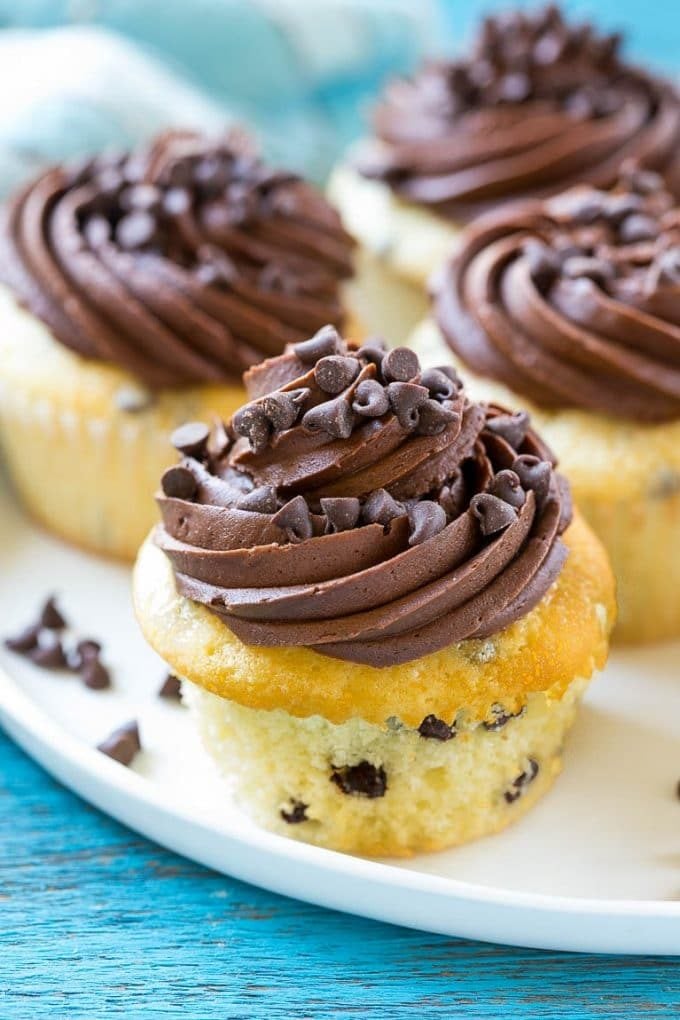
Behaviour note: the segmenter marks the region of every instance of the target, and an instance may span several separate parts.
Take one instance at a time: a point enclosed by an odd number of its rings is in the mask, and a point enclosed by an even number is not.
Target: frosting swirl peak
[[[377,666],[406,662],[461,640],[493,635],[537,605],[558,575],[567,552],[560,538],[571,517],[567,484],[554,472],[551,454],[529,427],[527,415],[471,403],[451,368],[422,370],[413,352],[404,348],[388,351],[375,344],[350,349],[331,326],[245,375],[252,399],[226,425],[183,427],[172,439],[184,458],[165,473],[158,499],[163,521],[154,538],[173,563],[179,592],[214,611],[246,644],[308,646],[326,655]]]
[[[581,181],[603,188],[613,185],[621,162],[630,156],[665,176],[668,188],[680,198],[680,97],[672,83],[626,64],[619,55],[620,36],[597,34],[589,24],[569,24],[556,6],[550,5],[534,12],[511,11],[486,18],[469,56],[462,60],[428,63],[411,79],[392,82],[374,113],[374,138],[359,157],[359,168],[365,175],[386,181],[402,198],[432,207],[438,213],[464,222],[511,199],[551,195]]]
[[[490,214],[468,229],[457,253],[446,266],[437,287],[435,310],[439,325],[450,346],[474,372],[498,380],[537,405],[550,408],[575,407],[639,421],[660,422],[680,418],[680,215],[656,174],[627,167],[618,186],[608,192],[580,186],[547,201],[524,202]]]
[[[26,307],[44,321],[60,342],[85,357],[114,363],[154,388],[238,379],[245,368],[305,337],[326,322],[343,323],[339,284],[352,273],[352,240],[343,229],[338,216],[315,189],[292,174],[271,169],[257,158],[250,142],[238,132],[212,141],[190,132],[175,131],[161,136],[146,149],[119,156],[102,156],[73,167],[54,167],[15,196],[4,210],[0,230],[2,253],[0,276]]]

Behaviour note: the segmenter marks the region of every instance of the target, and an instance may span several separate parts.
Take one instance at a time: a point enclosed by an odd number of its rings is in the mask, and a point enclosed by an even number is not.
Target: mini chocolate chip
[[[373,338],[360,347],[356,353],[357,357],[369,363],[374,364],[380,370],[382,362],[386,352],[386,347],[380,338]]]
[[[513,719],[518,718],[524,714],[525,709],[523,706],[517,713],[506,713],[501,704],[493,704],[492,711],[493,718],[490,720],[484,720],[482,724],[483,728],[488,731],[496,731],[502,728]]]
[[[619,226],[619,238],[622,243],[627,244],[631,244],[654,239],[658,236],[659,230],[657,223],[651,216],[639,213],[628,215]]]
[[[221,459],[229,451],[231,444],[231,438],[223,421],[219,419],[215,419],[208,439],[206,451],[209,461],[213,464]]]
[[[440,401],[449,400],[456,396],[462,385],[457,376],[453,378],[440,368],[431,368],[424,371],[421,376],[420,384],[424,386],[429,390],[430,397]]]
[[[311,538],[313,534],[313,526],[310,511],[302,495],[298,495],[286,503],[272,518],[272,523],[284,531],[289,541],[295,543]]]
[[[305,364],[314,364],[321,358],[342,353],[344,348],[343,342],[336,328],[331,325],[325,325],[312,338],[294,345],[293,350],[298,359]]]
[[[237,434],[248,438],[251,447],[254,452],[260,452],[268,445],[272,431],[271,424],[261,404],[251,403],[239,409],[232,417],[232,426]]]
[[[386,381],[406,383],[418,376],[420,369],[420,364],[416,353],[411,349],[404,347],[398,347],[387,352],[382,359],[381,366],[382,375]]]
[[[330,779],[335,783],[344,794],[361,796],[373,799],[383,797],[387,789],[387,777],[383,767],[374,765],[367,761],[363,761],[353,766],[333,767]]]
[[[490,431],[504,439],[515,449],[519,449],[526,436],[530,423],[529,415],[524,411],[520,411],[510,414],[501,414],[487,419],[485,427]]]
[[[497,473],[494,477],[489,487],[489,492],[500,499],[514,507],[521,508],[526,501],[526,496],[518,476],[513,470],[505,469]]]
[[[486,537],[494,535],[511,525],[516,519],[517,513],[514,507],[490,493],[478,493],[471,498],[470,507],[479,524],[482,534]]]
[[[351,435],[354,423],[354,414],[349,402],[343,394],[331,400],[327,401],[312,408],[306,412],[302,419],[302,425],[311,430],[324,432],[333,438],[346,439]]]
[[[441,487],[438,496],[438,501],[447,514],[447,518],[452,519],[458,516],[462,510],[465,504],[465,495],[466,487],[464,477],[460,469],[450,480],[448,484]]]
[[[181,680],[172,673],[168,673],[158,691],[158,696],[165,699],[181,701]]]
[[[262,486],[253,489],[240,497],[236,503],[236,509],[265,514],[275,514],[278,505],[276,489],[271,486]]]
[[[264,397],[262,404],[264,413],[276,431],[284,431],[292,427],[295,423],[299,414],[299,410],[292,395],[285,392],[275,392]]]
[[[656,172],[642,168],[634,159],[627,159],[622,165],[619,172],[620,180],[633,191],[642,196],[658,192],[664,190],[664,182],[661,176]]]
[[[391,382],[387,388],[390,405],[401,427],[408,431],[412,431],[417,427],[419,420],[418,410],[429,398],[428,390],[423,386],[406,382]]]
[[[532,455],[521,455],[512,463],[512,470],[517,474],[524,489],[530,489],[534,491],[539,508],[548,496],[552,471],[552,466],[549,461],[544,461]]]
[[[190,500],[195,496],[197,489],[197,483],[195,477],[189,469],[181,465],[169,467],[164,473],[161,480],[161,487],[166,497],[186,500]]]
[[[85,686],[91,689],[96,690],[106,689],[111,686],[110,674],[108,670],[100,660],[96,657],[92,657],[84,663],[81,672],[81,679]]]
[[[104,741],[97,745],[97,750],[120,763],[126,766],[131,764],[135,756],[141,749],[141,745],[137,721],[132,721],[114,730]]]
[[[140,183],[125,188],[121,194],[119,200],[121,208],[128,210],[142,210],[150,212],[157,211],[160,206],[162,196],[160,191],[156,186],[146,183]]]
[[[205,452],[210,433],[210,429],[206,424],[198,422],[189,422],[178,427],[171,433],[171,443],[178,451],[191,458],[201,459]]]
[[[528,761],[528,766],[526,770],[519,774],[512,784],[510,789],[504,793],[504,799],[509,804],[513,803],[521,796],[525,789],[535,778],[539,771],[539,764],[531,757]]]
[[[547,245],[534,239],[530,239],[525,244],[523,250],[531,278],[538,289],[543,292],[547,291],[554,281],[559,273],[560,261],[556,253]]]
[[[452,739],[456,736],[455,725],[450,726],[433,714],[429,714],[423,720],[418,728],[418,732],[422,738],[433,739],[444,742]]]
[[[100,643],[93,639],[83,639],[78,642],[76,646],[76,660],[78,664],[77,669],[85,662],[98,658],[101,652],[102,648]]]
[[[301,801],[291,798],[289,810],[283,809],[280,810],[280,816],[287,824],[299,824],[307,820],[307,805]]]
[[[33,663],[42,668],[51,669],[61,669],[67,667],[67,661],[61,641],[51,632],[47,631],[50,636],[50,640],[40,644],[28,652],[29,657]]]
[[[237,265],[226,253],[215,247],[206,245],[201,247],[198,254],[201,260],[194,271],[195,278],[204,286],[228,287],[239,279],[240,273]]]
[[[601,258],[582,255],[572,255],[562,263],[562,273],[570,279],[587,278],[598,284],[604,284],[615,276],[615,270],[611,263]]]
[[[497,94],[500,101],[510,103],[520,103],[527,99],[531,94],[532,88],[531,80],[527,74],[521,71],[513,71],[503,76],[500,80],[497,87]]]
[[[321,508],[327,519],[326,528],[326,533],[333,534],[354,528],[358,522],[361,509],[360,500],[354,497],[335,497],[333,498],[321,498],[320,502]]]
[[[149,244],[157,237],[157,223],[155,217],[145,210],[138,210],[129,213],[121,218],[116,225],[115,236],[117,244],[122,248],[128,250],[136,250]]]
[[[352,408],[355,413],[363,417],[380,417],[389,410],[389,399],[385,389],[377,380],[363,379],[356,388],[352,404]]]
[[[10,651],[21,654],[28,653],[37,647],[39,635],[41,630],[40,624],[31,624],[23,629],[13,637],[9,637],[5,639],[4,644]]]
[[[442,403],[430,398],[418,407],[418,423],[415,430],[418,435],[434,436],[440,434],[449,426],[460,421],[460,415],[453,408],[450,401]]]
[[[446,527],[447,521],[445,510],[440,504],[430,500],[421,500],[410,507],[408,511],[410,529],[409,546],[418,545],[436,536]]]
[[[41,611],[39,618],[39,623],[41,627],[53,630],[59,630],[63,629],[67,626],[67,622],[57,607],[55,597],[51,595],[46,601]]]
[[[298,292],[299,288],[299,281],[292,273],[283,266],[274,262],[270,262],[262,268],[258,276],[258,284],[260,288],[265,291],[275,292],[292,295]]]
[[[361,511],[361,519],[365,524],[378,523],[386,526],[393,519],[404,516],[405,512],[405,507],[394,499],[388,491],[382,488],[374,491],[367,496]]]
[[[360,371],[360,364],[357,358],[339,355],[333,355],[318,359],[314,371],[315,381],[321,390],[330,394],[337,394],[347,388],[356,378]]]

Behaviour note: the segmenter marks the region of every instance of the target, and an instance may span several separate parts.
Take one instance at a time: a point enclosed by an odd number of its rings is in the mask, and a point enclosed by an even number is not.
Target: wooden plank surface
[[[680,1017],[680,967],[677,960],[581,956],[512,949],[429,935],[329,912],[267,893],[208,871],[147,842],[79,800],[45,774],[0,732],[0,1020],[54,1017],[63,1020],[97,1020],[101,1017],[190,1018],[197,1020],[275,1020],[395,1018],[408,1016],[418,1020],[449,1017],[578,1020]]]

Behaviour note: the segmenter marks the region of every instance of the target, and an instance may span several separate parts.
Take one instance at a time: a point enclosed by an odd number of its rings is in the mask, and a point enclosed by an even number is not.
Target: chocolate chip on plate
[[[353,766],[333,767],[330,779],[344,794],[360,796],[372,799],[383,797],[387,790],[387,777],[383,766],[376,766],[367,761],[363,761]]]
[[[5,638],[4,643],[8,650],[16,653],[23,654],[30,652],[37,647],[41,628],[39,624],[32,624],[25,627],[14,636]]]
[[[433,714],[429,714],[423,720],[418,728],[420,736],[427,739],[433,739],[444,742],[453,739],[456,735],[455,724],[450,726],[444,721]]]
[[[39,619],[39,625],[43,628],[54,630],[62,630],[68,625],[63,615],[57,606],[55,596],[50,596],[46,601],[41,611]]]
[[[110,674],[107,668],[96,655],[83,662],[80,672],[81,679],[84,685],[90,689],[95,690],[101,690],[109,688],[111,684]]]
[[[181,701],[181,680],[175,674],[168,673],[158,691],[158,696],[165,699]]]
[[[109,757],[126,766],[131,764],[135,756],[141,749],[141,745],[137,721],[131,721],[115,730],[103,741],[97,746],[98,750]]]
[[[28,652],[29,657],[34,664],[46,669],[64,669],[67,665],[67,659],[60,639],[51,631],[43,632],[39,644]]]

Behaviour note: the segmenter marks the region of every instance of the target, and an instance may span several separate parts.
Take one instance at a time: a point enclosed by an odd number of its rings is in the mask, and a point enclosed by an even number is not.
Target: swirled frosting
[[[623,160],[630,157],[663,174],[671,191],[680,198],[680,96],[672,83],[626,64],[619,56],[619,36],[597,34],[589,24],[568,24],[557,7],[551,5],[535,12],[510,12],[485,19],[469,57],[460,61],[428,63],[411,79],[393,81],[374,113],[374,138],[359,156],[358,167],[365,175],[383,180],[406,200],[428,206],[440,214],[463,222],[506,201],[526,197],[545,197],[578,183],[611,187]]]
[[[550,200],[521,203],[485,217],[467,230],[458,253],[443,270],[435,302],[436,319],[450,346],[474,372],[498,380],[541,407],[576,407],[638,421],[657,422],[680,418],[680,213],[654,173],[629,169],[619,186],[608,192],[580,186]]]
[[[326,655],[380,667],[409,661],[463,639],[491,636],[531,610],[554,583],[567,553],[560,537],[571,517],[567,484],[553,469],[553,457],[529,427],[527,415],[469,402],[452,369],[422,370],[414,353],[404,348],[386,352],[375,345],[349,350],[330,325],[313,338],[252,370],[246,378],[252,400],[224,427],[186,426],[172,439],[184,457],[164,474],[158,499],[163,521],[154,539],[171,560],[179,593],[208,607],[246,644],[308,646]]]
[[[0,230],[1,245],[0,276],[29,310],[45,322],[59,341],[84,357],[110,362],[129,371],[150,387],[156,388],[239,378],[244,369],[300,340],[328,321],[340,325],[344,319],[339,293],[341,280],[351,274],[352,243],[335,212],[318,192],[294,175],[267,167],[256,157],[248,140],[234,132],[218,142],[178,130],[160,137],[148,149],[121,156],[102,156],[73,167],[55,167],[17,194],[4,210]]]

